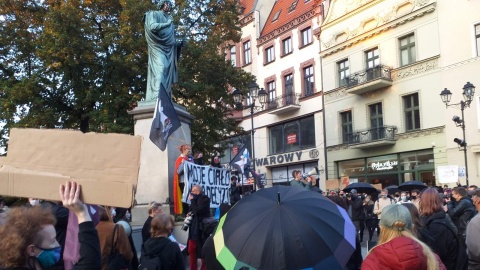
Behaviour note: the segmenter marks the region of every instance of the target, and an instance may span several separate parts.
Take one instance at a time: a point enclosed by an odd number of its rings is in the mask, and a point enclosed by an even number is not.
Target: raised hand
[[[73,181],[67,181],[65,185],[60,185],[59,191],[62,202],[64,207],[75,213],[74,214],[77,216],[79,224],[86,221],[91,221],[91,218],[88,212],[87,206],[80,200],[81,189],[80,185]]]

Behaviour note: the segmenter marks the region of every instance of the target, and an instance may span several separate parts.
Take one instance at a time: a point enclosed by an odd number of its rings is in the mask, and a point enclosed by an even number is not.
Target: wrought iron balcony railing
[[[368,143],[382,140],[391,141],[395,141],[395,135],[397,130],[396,126],[381,126],[374,128],[366,129],[344,134],[343,142],[350,144],[357,144]]]
[[[391,72],[392,68],[382,65],[378,65],[378,66],[371,68],[369,68],[359,72],[357,72],[347,77],[346,80],[347,88],[351,88],[374,80],[382,78],[384,79],[391,80]]]
[[[286,106],[293,105],[300,105],[299,100],[300,94],[296,93],[291,93],[289,94],[284,95],[274,98],[273,100],[269,100],[266,105],[266,110],[272,110],[281,108]]]

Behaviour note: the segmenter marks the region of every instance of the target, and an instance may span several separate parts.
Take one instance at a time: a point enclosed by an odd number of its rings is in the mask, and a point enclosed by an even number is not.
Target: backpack
[[[122,254],[119,253],[118,248],[118,239],[119,235],[118,230],[118,224],[115,224],[115,226],[112,234],[111,251],[111,252],[108,257],[107,264],[108,262],[107,269],[110,270],[128,269],[128,266]],[[116,237],[117,241],[115,241],[115,236],[118,236]]]
[[[207,217],[202,220],[201,226],[202,242],[204,242],[210,235],[214,233],[219,223],[220,222],[213,217]]]
[[[162,265],[161,260],[159,256],[141,256],[140,262],[139,263],[138,270],[162,270]]]

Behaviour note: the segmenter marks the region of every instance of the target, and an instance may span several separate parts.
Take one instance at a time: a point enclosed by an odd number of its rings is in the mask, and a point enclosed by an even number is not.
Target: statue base
[[[156,145],[152,143],[149,137],[156,100],[146,102],[139,102],[138,106],[129,112],[133,117],[135,121],[134,128],[134,135],[144,137],[141,148],[139,175],[135,198],[137,205],[146,205],[152,201],[156,201],[165,204],[163,208],[165,213],[169,207],[171,213],[173,213],[173,188],[172,183],[174,174],[176,158],[180,155],[179,146],[185,144],[191,144],[191,134],[190,125],[193,118],[186,110],[186,108],[177,104],[173,104],[181,122],[181,126],[169,137],[166,150],[162,152]],[[142,226],[145,219],[141,218],[144,213],[136,213],[132,208],[132,217],[135,223],[137,216],[139,218]],[[142,207],[138,210],[146,211],[145,207]]]

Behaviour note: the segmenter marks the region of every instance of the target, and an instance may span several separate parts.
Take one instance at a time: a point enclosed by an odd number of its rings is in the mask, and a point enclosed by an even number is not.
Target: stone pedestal
[[[191,137],[190,124],[193,117],[186,111],[185,107],[175,104],[173,104],[181,122],[181,127],[178,129],[169,137],[166,150],[162,152],[156,145],[152,143],[149,137],[155,106],[155,100],[148,102],[140,102],[138,107],[129,112],[135,120],[134,131],[135,136],[142,136],[144,139],[142,143],[138,183],[135,197],[137,205],[145,205],[152,201],[157,201],[163,203],[168,202],[170,205],[171,213],[173,213],[173,185],[172,185],[176,159],[180,154],[178,147],[183,144],[191,144]],[[132,211],[133,219],[145,215],[138,213],[133,213],[137,210],[142,211],[146,211],[145,207],[141,207]],[[168,211],[165,204],[164,212]],[[144,221],[138,220],[142,225]]]

